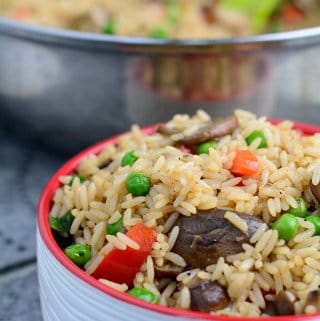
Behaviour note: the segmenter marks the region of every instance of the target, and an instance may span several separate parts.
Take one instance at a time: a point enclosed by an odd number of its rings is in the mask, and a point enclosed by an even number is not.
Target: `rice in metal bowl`
[[[319,19],[320,9],[318,0],[260,0],[258,6],[256,0],[242,1],[226,0],[116,0],[6,0],[0,0],[0,16],[5,16],[23,22],[45,26],[116,35],[140,37],[149,37],[161,39],[171,38],[176,39],[214,39],[234,37],[304,28],[319,25]]]
[[[264,118],[238,109],[233,116],[213,121],[204,111],[198,111],[194,116],[178,115],[149,135],[144,134],[138,126],[133,126],[130,133],[125,134],[98,155],[93,154],[82,160],[75,174],[60,177],[61,186],[55,193],[50,214],[51,226],[59,243],[63,240],[66,255],[88,273],[106,285],[146,300],[166,306],[224,315],[251,317],[311,313],[320,312],[318,301],[320,281],[320,220],[318,211],[320,196],[320,134],[306,136],[293,128],[293,123],[287,120],[274,125]],[[81,244],[87,251],[85,255],[74,251],[74,244]]]

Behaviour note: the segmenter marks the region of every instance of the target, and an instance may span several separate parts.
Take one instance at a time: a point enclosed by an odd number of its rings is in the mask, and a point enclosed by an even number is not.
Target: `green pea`
[[[74,244],[65,248],[64,252],[69,259],[74,262],[77,266],[82,267],[91,259],[91,251],[89,246],[82,244]]]
[[[51,229],[52,229],[56,231],[61,232],[60,229],[60,222],[58,217],[51,217],[50,215],[49,221]]]
[[[107,234],[112,235],[116,235],[118,231],[119,232],[125,231],[124,230],[123,221],[123,217],[121,217],[118,221],[112,224],[108,224],[107,227]]]
[[[75,178],[78,177],[81,184],[82,183],[86,181],[86,178],[80,175],[72,175],[72,177],[69,183],[67,184],[70,186],[72,186],[73,183]]]
[[[167,3],[167,15],[169,22],[175,25],[179,22],[181,14],[181,8],[179,4],[176,0],[168,0]]]
[[[266,138],[261,130],[254,130],[248,137],[247,135],[246,141],[247,145],[249,145],[255,140],[260,137],[261,141],[259,145],[258,148],[266,148],[267,146]]]
[[[298,221],[295,216],[289,213],[286,213],[281,216],[278,220],[273,223],[272,228],[273,229],[278,231],[279,238],[284,240],[287,241],[291,240],[297,233],[299,228],[299,224]]]
[[[298,202],[298,207],[296,208],[292,208],[292,207],[287,211],[291,214],[298,217],[303,217],[307,216],[308,210],[307,212],[307,207],[306,203],[303,198],[296,198],[297,204]]]
[[[168,33],[167,29],[161,26],[159,26],[155,28],[151,31],[151,37],[159,39],[164,39],[168,38]]]
[[[127,166],[132,166],[138,159],[138,158],[134,153],[134,151],[129,151],[131,152],[128,152],[124,155],[122,159],[121,164],[122,167]]]
[[[117,28],[116,22],[113,20],[112,19],[108,20],[108,21],[104,27],[103,31],[105,34],[112,35],[116,34]]]
[[[314,225],[315,229],[315,231],[314,235],[320,235],[320,218],[319,216],[315,216],[309,215],[311,216],[307,216],[305,219]]]
[[[142,288],[133,288],[127,292],[128,294],[132,296],[148,302],[155,303],[159,302],[155,294],[146,289]]]
[[[215,148],[217,144],[217,142],[213,140],[214,141],[208,141],[203,143],[198,146],[196,152],[198,155],[203,154],[209,154],[209,149],[211,148]]]
[[[129,193],[131,193],[135,196],[143,196],[147,195],[151,187],[151,182],[148,176],[147,176],[142,172],[137,171],[130,174],[129,174],[126,180],[126,187]]]
[[[61,233],[69,233],[74,217],[71,212],[72,211],[67,211],[63,216],[57,217],[50,217],[50,228],[54,230]]]

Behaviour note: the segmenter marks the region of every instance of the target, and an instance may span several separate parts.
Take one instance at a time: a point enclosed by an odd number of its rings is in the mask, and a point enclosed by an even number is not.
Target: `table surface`
[[[1,251],[0,268],[0,321],[42,321],[38,291],[36,260],[35,223],[37,201],[43,187],[55,170],[63,163],[67,156],[58,156],[52,152],[39,150],[36,145],[27,145],[11,137],[0,129],[0,157],[1,161],[0,172],[0,247]]]

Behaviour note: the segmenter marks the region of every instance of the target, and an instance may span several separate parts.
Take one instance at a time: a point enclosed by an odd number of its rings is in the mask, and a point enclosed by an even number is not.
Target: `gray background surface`
[[[36,144],[27,145],[16,140],[0,129],[0,247],[1,252],[0,263],[0,321],[42,321],[41,317],[36,266],[36,244],[35,240],[36,222],[36,207],[39,196],[43,187],[53,173],[63,162],[67,155],[59,156],[49,151],[40,151]]]

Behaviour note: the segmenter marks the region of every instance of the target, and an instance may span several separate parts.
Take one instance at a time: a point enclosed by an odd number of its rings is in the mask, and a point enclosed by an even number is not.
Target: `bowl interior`
[[[222,316],[217,316],[199,312],[188,311],[175,308],[171,308],[150,303],[140,300],[126,294],[113,289],[103,284],[79,268],[68,259],[58,245],[54,238],[49,225],[49,214],[53,196],[56,189],[60,186],[59,177],[72,173],[79,164],[82,159],[91,154],[97,154],[106,148],[108,145],[115,144],[119,136],[115,136],[90,147],[81,152],[65,163],[52,177],[44,189],[39,202],[37,220],[38,228],[42,239],[53,256],[61,263],[64,268],[68,270],[80,279],[84,281],[100,291],[122,301],[147,309],[164,314],[191,319],[195,318],[199,319],[217,321],[228,321],[232,320],[243,321],[257,321],[261,318],[246,318]],[[262,318],[268,321],[313,321],[320,320],[320,313],[312,315],[285,316]],[[303,123],[295,123],[294,128],[301,131],[306,135],[310,135],[320,132],[320,126]],[[156,125],[143,128],[143,132],[147,135],[152,134],[158,126]],[[271,120],[272,123],[276,124],[280,122],[279,120]]]

